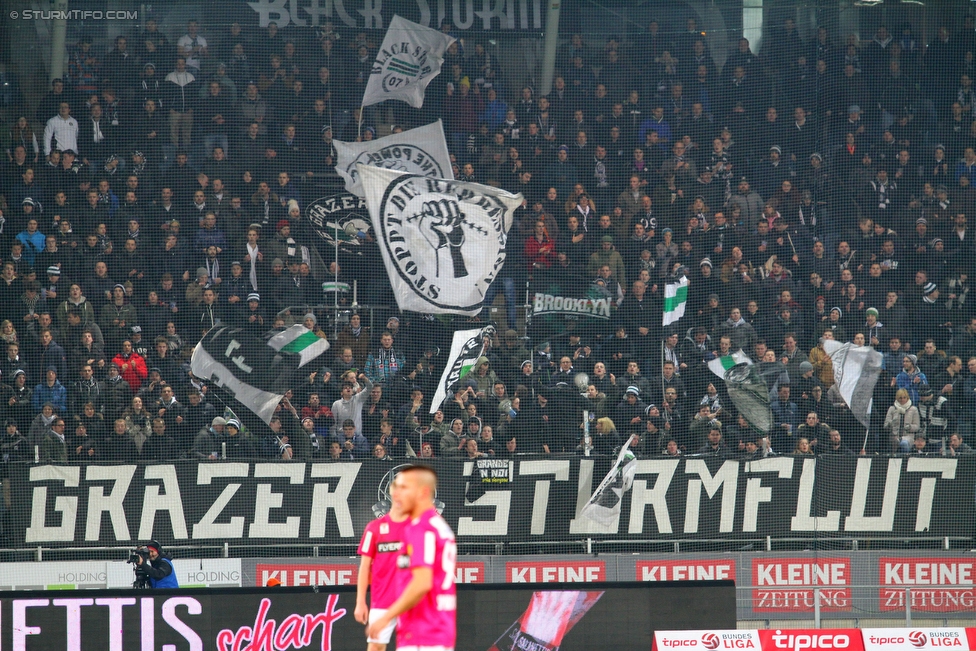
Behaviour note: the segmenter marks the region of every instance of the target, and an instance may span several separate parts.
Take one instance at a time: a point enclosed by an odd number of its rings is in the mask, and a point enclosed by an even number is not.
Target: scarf
[[[210,258],[208,257],[205,261],[205,268],[207,269],[209,278],[219,278],[219,262],[217,258]]]
[[[258,246],[248,243],[246,246],[248,254],[250,257],[250,261],[249,280],[253,291],[258,292],[257,265]]]
[[[739,321],[734,321],[730,318],[726,320],[726,324],[730,325],[733,329],[740,326],[746,324],[746,321],[740,316]]]
[[[910,408],[912,407],[912,403],[910,399],[903,405],[896,401],[893,405],[897,413],[901,415],[905,415]]]

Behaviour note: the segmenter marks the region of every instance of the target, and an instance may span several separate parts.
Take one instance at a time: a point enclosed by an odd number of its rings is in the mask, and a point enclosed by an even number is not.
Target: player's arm
[[[376,532],[374,528],[374,523],[370,523],[364,532],[358,549],[361,559],[357,580],[357,595],[354,616],[355,620],[363,624],[368,622],[368,609],[365,598],[366,593],[371,581],[371,568],[376,549]]]
[[[368,621],[368,615],[369,611],[366,602],[366,593],[371,581],[371,572],[372,556],[362,555],[358,572],[357,585],[356,605],[354,614],[356,621],[365,625]]]
[[[433,568],[429,566],[411,568],[412,578],[400,596],[387,610],[382,617],[376,620],[369,628],[370,637],[378,637],[379,633],[396,617],[417,605],[433,587]]]

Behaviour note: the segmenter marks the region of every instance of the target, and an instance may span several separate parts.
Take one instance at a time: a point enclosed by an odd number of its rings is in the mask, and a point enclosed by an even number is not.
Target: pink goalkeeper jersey
[[[397,569],[397,559],[402,547],[402,532],[408,521],[394,522],[388,514],[372,521],[366,527],[358,551],[360,555],[372,558],[371,573],[371,608],[389,608],[399,596],[396,573]]]
[[[400,566],[398,585],[402,593],[412,578],[412,568],[431,567],[433,571],[433,587],[416,606],[399,616],[397,639],[398,646],[440,646],[453,649],[456,638],[456,597],[455,580],[456,546],[454,534],[449,526],[435,509],[430,509],[403,529],[404,553]]]

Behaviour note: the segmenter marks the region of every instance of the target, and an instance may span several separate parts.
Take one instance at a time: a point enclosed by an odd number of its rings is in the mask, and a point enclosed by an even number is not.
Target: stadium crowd
[[[976,31],[970,16],[956,33],[943,26],[927,45],[909,23],[865,36],[799,32],[792,20],[767,27],[759,55],[743,37],[717,68],[709,40],[692,19],[676,26],[653,21],[629,43],[613,37],[595,47],[576,34],[560,49],[557,75],[548,97],[514,86],[488,43],[465,37],[452,45],[420,111],[401,104],[358,108],[382,34],[306,28],[147,24],[101,51],[85,36],[69,50],[69,74],[12,125],[2,177],[0,409],[5,420],[4,459],[53,461],[244,457],[331,459],[580,453],[584,409],[591,414],[593,453],[611,454],[629,437],[638,456],[696,454],[749,458],[770,454],[968,454],[976,432],[976,298],[968,299],[974,249],[967,216],[976,212],[976,88],[973,84]],[[311,201],[341,191],[333,140],[366,140],[442,118],[457,178],[496,186],[525,195],[509,235],[508,258],[485,303],[505,302],[492,346],[434,416],[427,414],[453,328],[422,314],[382,313],[373,323],[350,307],[343,316],[307,305],[350,305],[353,279],[365,304],[396,305],[372,233],[362,231],[340,262],[303,216]],[[217,323],[237,324],[256,335],[297,322],[330,339],[329,360],[291,389],[269,431],[249,431],[224,411],[218,392],[188,372],[187,358],[201,335]],[[823,338],[876,347],[885,357],[867,438],[835,386]],[[769,385],[775,427],[764,438],[739,414],[707,362],[740,349],[758,363]],[[524,298],[538,291],[613,301],[608,326],[570,319],[527,324],[519,315]],[[691,281],[685,317],[662,330],[664,284],[683,275]]]

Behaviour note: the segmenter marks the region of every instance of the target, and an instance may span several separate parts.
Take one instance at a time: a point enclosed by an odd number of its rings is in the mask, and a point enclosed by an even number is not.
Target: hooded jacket
[[[120,374],[123,379],[129,386],[133,393],[137,392],[141,386],[142,382],[148,377],[148,369],[145,360],[137,353],[133,352],[127,357],[122,353],[117,354],[113,359],[112,363],[116,364],[120,370]],[[124,363],[128,366],[123,369]]]

